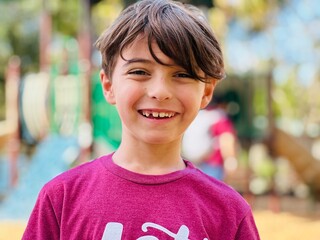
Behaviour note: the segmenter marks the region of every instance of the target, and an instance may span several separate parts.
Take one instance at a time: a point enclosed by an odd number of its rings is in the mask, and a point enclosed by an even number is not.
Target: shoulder
[[[225,183],[214,178],[204,173],[200,169],[195,168],[188,176],[187,183],[190,192],[194,198],[204,203],[209,206],[219,206],[220,209],[225,209],[225,211],[235,211],[241,215],[245,216],[250,209],[250,207],[246,200],[233,188]]]
[[[229,228],[228,232],[235,236],[237,234],[239,235],[252,234],[251,228],[256,231],[255,223],[253,219],[251,207],[243,197],[234,189],[226,184],[207,175],[198,169],[194,169],[185,180],[184,185],[187,185],[184,189],[188,198],[194,202],[196,211],[201,212],[205,223],[210,223],[215,222],[215,226],[221,226]],[[236,238],[239,239],[253,239],[251,238]]]
[[[65,192],[65,190],[76,189],[80,189],[85,187],[92,182],[98,181],[99,176],[103,176],[103,173],[105,173],[105,169],[103,163],[104,158],[106,158],[109,156],[105,156],[90,161],[77,166],[67,171],[60,174],[45,184],[41,192],[45,192],[48,194],[52,193],[55,194],[61,192]]]

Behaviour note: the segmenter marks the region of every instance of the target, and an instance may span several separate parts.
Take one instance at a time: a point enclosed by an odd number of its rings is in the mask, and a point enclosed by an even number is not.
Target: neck
[[[156,175],[165,174],[176,171],[181,170],[185,168],[185,164],[182,159],[180,154],[181,146],[181,140],[176,142],[167,144],[156,144],[152,145],[143,143],[131,144],[127,144],[126,142],[122,142],[118,149],[113,156],[113,161],[118,165],[128,170],[139,173],[151,175]]]

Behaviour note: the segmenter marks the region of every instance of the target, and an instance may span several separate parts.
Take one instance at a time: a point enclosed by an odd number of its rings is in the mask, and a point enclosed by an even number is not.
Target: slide
[[[29,161],[28,167],[23,172],[20,176],[17,186],[8,193],[6,198],[0,203],[0,219],[5,220],[16,220],[18,219],[27,220],[32,210],[40,190],[45,183],[60,173],[69,169],[71,164],[79,155],[80,150],[75,137],[65,137],[57,135],[51,135],[38,145],[35,152]]]
[[[316,198],[320,199],[320,161],[314,158],[311,153],[309,149],[299,139],[294,137],[287,133],[282,130],[275,128],[272,132],[271,138],[269,142],[269,146],[272,153],[276,156],[281,156],[287,158],[290,162],[294,168],[296,172],[303,182],[310,186],[314,193]]]

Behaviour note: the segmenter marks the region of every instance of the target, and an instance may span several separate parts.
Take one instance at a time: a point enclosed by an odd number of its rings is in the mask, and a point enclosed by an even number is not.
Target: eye
[[[179,72],[175,74],[174,73],[174,77],[178,78],[189,79],[193,79],[193,77],[189,74],[186,72]]]
[[[143,75],[141,76],[145,75],[149,75],[148,74],[146,71],[138,69],[139,70],[132,70],[128,72],[128,74],[133,75]]]

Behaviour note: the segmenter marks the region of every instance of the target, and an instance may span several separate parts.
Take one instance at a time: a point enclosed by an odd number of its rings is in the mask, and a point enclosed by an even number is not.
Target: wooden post
[[[82,107],[83,111],[83,115],[79,130],[79,138],[81,149],[80,163],[89,160],[91,152],[92,138],[91,108],[91,71],[92,66],[91,62],[92,50],[92,45],[91,22],[91,15],[90,0],[80,0],[81,12],[80,18],[79,35],[78,39],[79,43],[79,58],[80,66],[82,77],[83,85],[82,83],[83,105]]]
[[[272,95],[273,89],[273,84],[272,69],[274,69],[274,63],[273,59],[270,63],[270,67],[266,80],[267,90],[267,110],[268,124],[266,140],[267,142],[267,146],[270,146],[270,143],[274,141],[276,136],[275,135],[275,123],[273,107],[273,99]],[[274,176],[273,176],[271,181],[272,181],[271,191],[270,194],[269,201],[268,206],[269,204],[269,209],[273,211],[274,212],[279,212],[281,209],[281,204],[279,195],[277,193],[275,188],[276,184]],[[271,156],[275,157],[274,153],[270,147],[269,148],[269,152]]]
[[[10,164],[9,162],[10,170],[10,186],[13,187],[17,182],[18,178],[17,163],[19,155],[20,145],[20,139],[19,108],[19,94],[20,72],[20,58],[16,56],[12,56],[9,62],[6,73],[6,120],[10,129],[12,129],[12,134],[8,141],[8,153]]]
[[[48,59],[50,58],[49,53],[49,47],[51,39],[51,24],[52,26],[51,16],[47,8],[46,0],[42,0],[42,11],[40,21],[40,27],[39,40],[40,50],[39,48],[40,53],[39,57],[40,71],[44,71],[44,72],[48,71],[49,65],[50,60]]]

